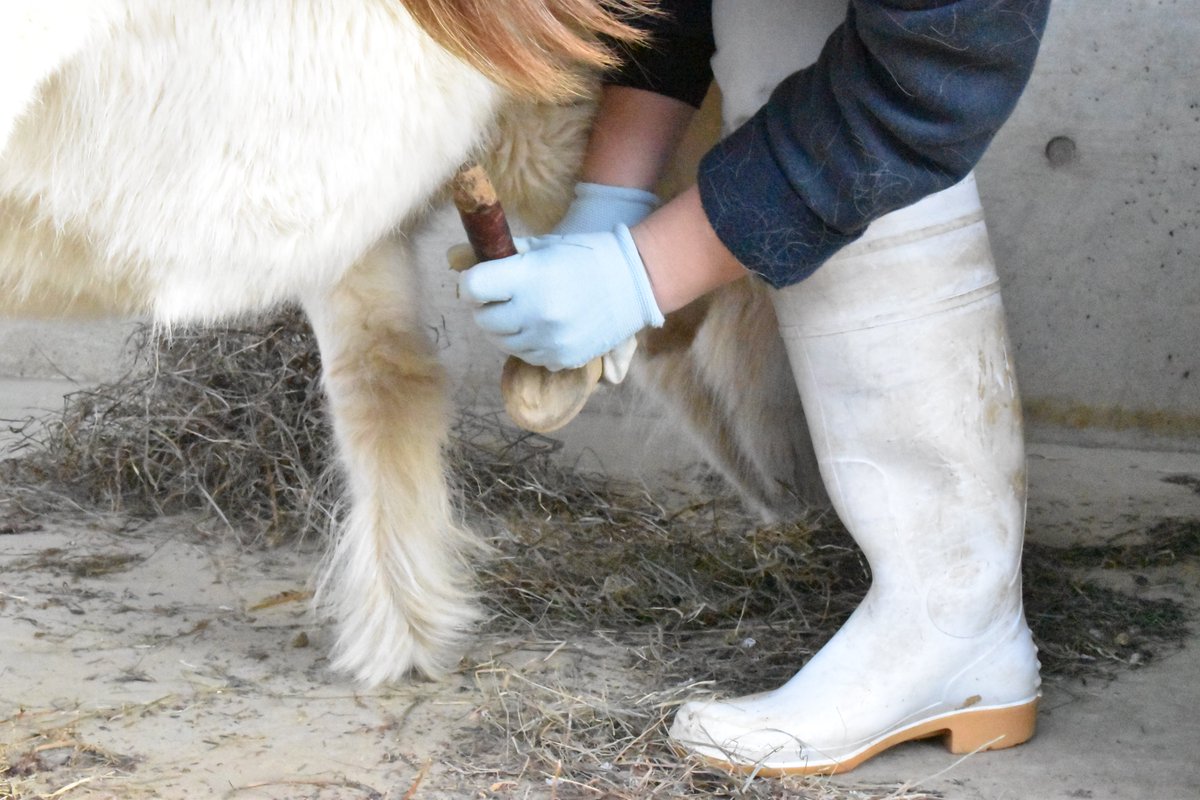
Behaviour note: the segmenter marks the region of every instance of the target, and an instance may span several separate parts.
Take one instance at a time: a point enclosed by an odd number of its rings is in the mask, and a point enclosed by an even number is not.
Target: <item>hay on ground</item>
[[[929,796],[894,789],[860,791],[818,782],[759,781],[747,783],[681,759],[665,747],[665,722],[680,700],[707,685],[741,693],[780,684],[836,631],[869,586],[869,571],[856,547],[831,517],[761,526],[715,481],[688,495],[656,496],[639,487],[565,469],[556,457],[557,442],[507,427],[499,416],[462,414],[455,428],[449,458],[463,513],[495,546],[495,555],[480,566],[482,592],[490,614],[484,633],[518,648],[598,636],[618,647],[642,681],[623,693],[592,694],[487,660],[471,669],[489,710],[477,736],[463,744],[474,764],[501,783],[537,777],[554,782],[558,797],[915,798]],[[302,531],[326,529],[336,515],[337,483],[329,468],[331,445],[319,390],[319,356],[300,314],[290,311],[263,323],[219,331],[181,332],[161,341],[144,328],[131,341],[132,367],[122,380],[70,396],[61,415],[28,427],[20,458],[7,464],[8,487],[53,484],[85,501],[149,515],[204,508],[234,529],[272,545]],[[1095,679],[1147,663],[1186,635],[1185,609],[1174,601],[1133,596],[1087,580],[1086,570],[1106,567],[1146,569],[1198,554],[1196,522],[1155,532],[1153,550],[1116,545],[1063,552],[1030,544],[1025,561],[1026,610],[1039,642],[1044,675]],[[12,502],[0,524],[29,524]]]

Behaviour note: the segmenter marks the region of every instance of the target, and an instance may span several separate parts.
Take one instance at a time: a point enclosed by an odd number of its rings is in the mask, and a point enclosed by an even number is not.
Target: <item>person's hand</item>
[[[660,200],[654,193],[636,188],[615,186],[580,181],[575,187],[573,199],[564,216],[551,233],[557,235],[611,231],[616,225],[621,224],[631,227],[640,222],[657,208]]]
[[[560,235],[611,231],[618,223],[631,227],[654,211],[660,201],[654,193],[640,189],[588,182],[581,182],[575,185],[573,200],[564,216],[551,233]],[[620,384],[626,376],[637,348],[637,338],[631,337],[603,355],[603,379],[612,385]]]
[[[518,240],[518,256],[481,263],[461,275],[459,285],[461,297],[477,305],[474,315],[477,324],[500,349],[533,364],[555,370],[577,367],[613,349],[647,325],[662,326],[664,319],[654,298],[649,278],[627,226],[618,223],[612,231],[549,236]]]
[[[550,234],[555,235],[602,232],[611,232],[618,223],[632,227],[658,208],[660,200],[654,193],[640,189],[587,182],[581,182],[575,185],[574,198],[563,217]],[[620,384],[626,376],[637,348],[637,339],[631,336],[603,355],[603,379],[610,384]],[[446,255],[453,270],[461,272],[479,263],[468,244],[452,246]]]

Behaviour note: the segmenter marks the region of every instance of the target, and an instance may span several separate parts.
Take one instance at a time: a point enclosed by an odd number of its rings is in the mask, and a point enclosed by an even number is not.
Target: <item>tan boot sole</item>
[[[701,754],[697,754],[707,763],[734,773],[776,777],[788,775],[833,775],[851,770],[878,754],[894,746],[905,742],[942,736],[950,753],[963,754],[1008,748],[1027,742],[1035,734],[1037,699],[1022,705],[957,711],[916,723],[883,737],[860,752],[841,761],[781,767],[767,767],[757,763],[739,764]]]

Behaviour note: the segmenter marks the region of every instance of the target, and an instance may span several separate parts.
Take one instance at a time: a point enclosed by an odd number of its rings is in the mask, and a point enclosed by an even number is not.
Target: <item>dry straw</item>
[[[517,667],[491,656],[467,667],[483,700],[478,730],[459,744],[466,785],[487,776],[498,797],[535,785],[559,798],[740,797],[821,800],[933,796],[901,788],[848,788],[845,782],[734,779],[677,756],[665,746],[665,723],[681,700],[709,687],[744,693],[779,685],[839,627],[869,585],[869,570],[851,541],[829,515],[770,527],[757,524],[722,485],[710,479],[689,492],[657,492],[563,467],[553,440],[512,430],[498,415],[461,414],[448,455],[463,515],[495,548],[480,566],[481,594],[490,614],[482,635],[502,649],[551,652],[599,646],[592,674],[565,675]],[[324,531],[336,517],[337,482],[329,468],[331,448],[319,386],[319,356],[300,314],[288,310],[262,323],[213,332],[178,332],[164,340],[141,328],[130,341],[131,367],[122,380],[69,396],[61,415],[26,426],[19,458],[6,464],[10,494],[27,503],[20,487],[55,485],[83,501],[148,515],[204,508],[238,534],[270,546],[305,531]],[[1025,561],[1027,608],[1047,677],[1107,678],[1176,645],[1187,632],[1182,605],[1135,597],[1086,579],[1090,570],[1148,569],[1195,557],[1200,548],[1200,522],[1176,522],[1154,532],[1152,545],[1119,545],[1063,551],[1028,545]],[[608,663],[614,674],[638,676],[624,685],[596,678]]]

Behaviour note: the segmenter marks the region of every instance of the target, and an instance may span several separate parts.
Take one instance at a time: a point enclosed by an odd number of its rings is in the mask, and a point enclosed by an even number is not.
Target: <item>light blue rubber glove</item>
[[[479,264],[461,275],[458,289],[462,298],[477,305],[474,315],[476,323],[500,349],[532,364],[555,370],[578,367],[613,349],[647,325],[661,326],[665,320],[655,301],[646,270],[627,226],[618,223],[612,231],[538,237],[517,240],[519,255]]]
[[[654,193],[640,189],[587,182],[579,182],[574,189],[574,199],[564,216],[552,232],[559,235],[611,231],[618,223],[631,227],[641,221],[658,207],[660,200]],[[611,384],[620,384],[626,376],[637,348],[637,339],[631,336],[603,355],[603,379]]]
[[[585,182],[577,183],[574,190],[575,196],[563,218],[555,227],[551,233],[560,235],[606,231],[611,231],[618,223],[631,227],[640,222],[657,208],[660,199],[653,193],[640,189]]]

